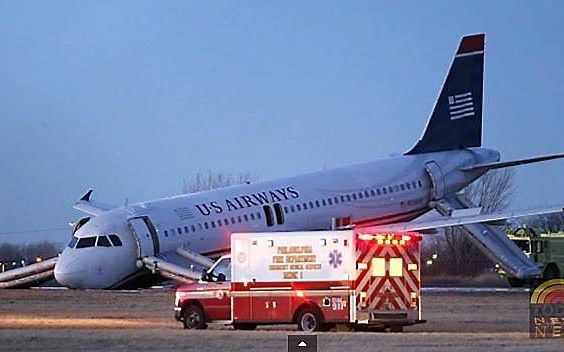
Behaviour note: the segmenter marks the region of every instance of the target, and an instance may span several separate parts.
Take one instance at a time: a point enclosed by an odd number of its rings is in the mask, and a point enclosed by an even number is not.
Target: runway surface
[[[260,328],[256,331],[235,331],[226,326],[212,324],[206,331],[185,331],[173,318],[173,290],[154,290],[130,291],[24,290],[0,290],[0,351],[59,351],[72,350],[91,351],[95,350],[130,351],[175,351],[179,350],[196,351],[286,351],[287,334],[296,334],[294,325]],[[423,314],[428,323],[406,328],[404,333],[331,332],[318,334],[319,351],[401,351],[405,350],[422,351],[529,351],[562,350],[563,340],[530,340],[528,334],[528,293],[524,290],[464,289],[426,289],[423,296]]]

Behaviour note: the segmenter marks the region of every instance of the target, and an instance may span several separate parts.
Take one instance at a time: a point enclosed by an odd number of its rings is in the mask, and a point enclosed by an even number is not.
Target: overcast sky
[[[183,178],[208,169],[229,173],[252,172],[263,180],[398,155],[410,148],[422,133],[461,35],[482,32],[487,33],[484,122],[484,145],[500,150],[503,160],[564,151],[563,125],[564,109],[564,5],[560,2],[539,1],[522,8],[512,1],[377,2],[373,1],[227,1],[201,2],[179,1],[4,1],[0,3],[0,242],[50,240],[65,242],[70,234],[66,224],[83,215],[70,207],[91,186],[96,199],[117,205],[180,193]],[[516,182],[519,190],[512,207],[525,208],[564,202],[563,176],[564,160],[518,168]],[[26,231],[61,228],[47,233]]]

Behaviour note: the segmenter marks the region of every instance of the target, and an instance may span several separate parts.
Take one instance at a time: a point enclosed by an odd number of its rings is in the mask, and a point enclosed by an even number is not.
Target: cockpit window
[[[68,247],[70,248],[74,248],[78,240],[78,238],[74,236],[72,236],[70,242],[69,240]]]
[[[88,237],[80,238],[76,246],[77,249],[80,248],[94,247],[96,241],[96,237],[94,236],[92,237]]]
[[[99,236],[96,245],[98,247],[111,247],[110,241],[109,241],[108,237],[104,236]]]
[[[114,246],[122,246],[122,242],[120,238],[116,235],[114,234],[112,234],[108,236],[110,240]]]

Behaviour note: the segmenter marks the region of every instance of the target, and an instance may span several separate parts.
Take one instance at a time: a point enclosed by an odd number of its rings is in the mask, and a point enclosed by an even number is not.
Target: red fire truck
[[[233,234],[231,238],[231,255],[221,257],[203,276],[200,282],[179,287],[175,296],[175,317],[188,329],[205,329],[209,321],[224,321],[232,324],[235,329],[252,329],[261,324],[297,323],[299,329],[307,332],[323,330],[341,324],[356,328],[367,327],[400,331],[404,326],[424,322],[421,318],[420,277],[420,236],[414,233],[392,234],[376,234],[357,229],[356,230]]]

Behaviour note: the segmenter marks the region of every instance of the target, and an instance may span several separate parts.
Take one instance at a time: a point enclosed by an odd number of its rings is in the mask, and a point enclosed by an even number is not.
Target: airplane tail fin
[[[474,147],[480,147],[482,142],[482,112],[483,90],[484,46],[485,34],[476,34],[463,37],[461,41],[439,96],[428,122],[425,132],[415,146],[405,154],[408,155]]]

